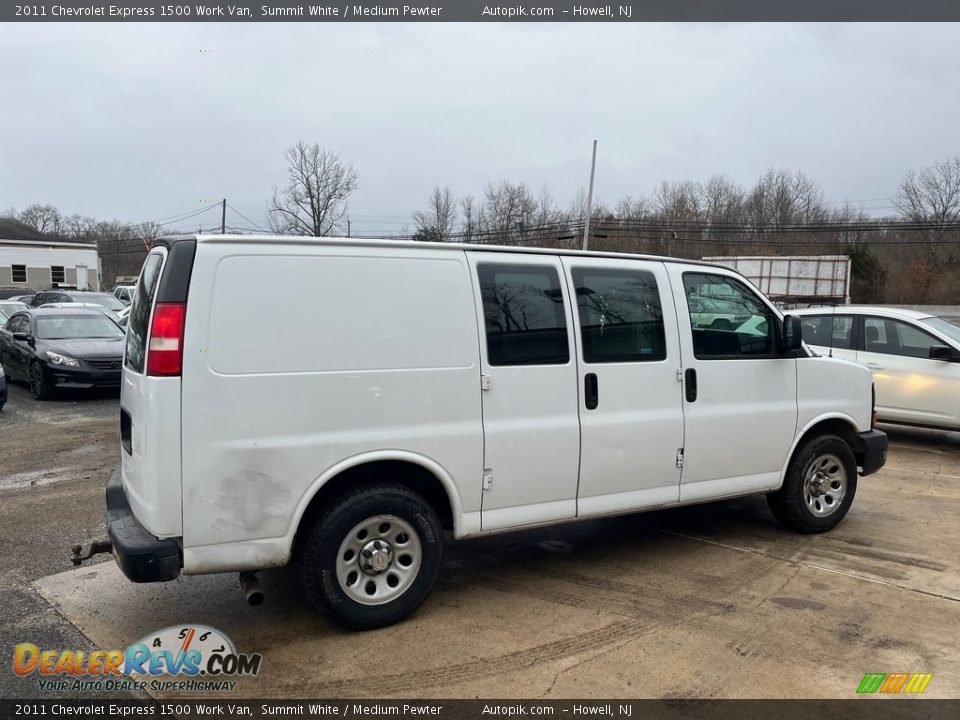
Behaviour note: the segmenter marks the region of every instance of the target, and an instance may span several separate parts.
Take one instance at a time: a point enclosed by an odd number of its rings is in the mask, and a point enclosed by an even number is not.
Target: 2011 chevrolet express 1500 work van
[[[886,460],[886,435],[872,429],[871,373],[853,363],[813,355],[802,345],[798,318],[785,317],[736,272],[725,267],[655,257],[445,244],[220,235],[160,239],[146,258],[132,305],[124,359],[121,405],[122,471],[107,485],[108,535],[116,560],[130,580],[169,581],[181,574],[257,571],[298,561],[308,597],[353,627],[370,628],[396,622],[417,609],[437,579],[446,530],[456,538],[765,492],[774,516],[797,532],[821,532],[836,526],[853,502],[858,474],[874,473]],[[700,323],[687,298],[710,298],[741,320],[735,327]]]

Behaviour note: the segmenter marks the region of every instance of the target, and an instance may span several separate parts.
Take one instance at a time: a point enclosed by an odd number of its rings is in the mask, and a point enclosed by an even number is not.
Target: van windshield
[[[153,301],[163,261],[163,254],[154,251],[146,259],[137,285],[137,289],[130,307],[125,356],[125,366],[138,373],[143,373],[148,329]]]

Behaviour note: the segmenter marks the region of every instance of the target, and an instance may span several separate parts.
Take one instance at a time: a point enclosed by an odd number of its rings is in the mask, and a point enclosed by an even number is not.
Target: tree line
[[[626,195],[610,205],[598,201],[591,209],[590,249],[646,253],[693,258],[720,255],[848,254],[853,261],[853,299],[864,302],[960,304],[960,155],[906,174],[889,199],[891,213],[875,218],[852,204],[828,203],[818,183],[800,171],[770,169],[746,187],[721,174],[705,180],[663,181],[648,194]],[[412,212],[413,231],[398,237],[425,241],[491,243],[567,248],[580,248],[586,216],[586,194],[582,189],[568,206],[560,207],[546,186],[536,191],[524,182],[503,179],[489,182],[479,195],[456,196],[448,186],[435,185],[422,209]],[[320,236],[345,234],[350,196],[359,188],[358,171],[334,152],[315,143],[299,142],[286,149],[287,177],[266,202],[268,222],[274,233]],[[98,241],[103,258],[116,257],[117,274],[135,274],[151,241],[171,230],[155,222],[127,223],[60,214],[52,205],[35,205],[5,213],[40,232],[76,240]]]

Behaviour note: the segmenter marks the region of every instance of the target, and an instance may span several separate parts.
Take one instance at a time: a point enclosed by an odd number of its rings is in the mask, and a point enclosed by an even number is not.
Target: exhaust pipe
[[[254,572],[240,572],[239,579],[241,590],[244,594],[247,601],[251,606],[258,606],[262,604],[264,600],[264,595]]]

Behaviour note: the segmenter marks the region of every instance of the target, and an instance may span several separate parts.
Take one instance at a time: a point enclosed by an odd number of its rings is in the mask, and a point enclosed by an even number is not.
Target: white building
[[[100,290],[100,263],[96,244],[65,241],[44,236],[33,232],[25,233],[14,227],[14,223],[4,222],[0,224],[0,287],[21,287],[35,291],[46,290],[56,286],[74,286],[78,289]]]

